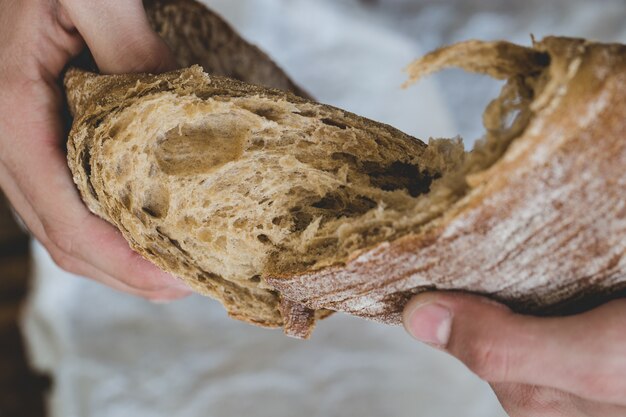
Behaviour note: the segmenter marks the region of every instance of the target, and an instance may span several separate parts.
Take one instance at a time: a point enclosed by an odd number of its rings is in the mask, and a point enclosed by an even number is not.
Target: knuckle
[[[44,231],[50,243],[56,247],[60,251],[67,255],[71,256],[75,255],[75,247],[73,235],[58,228],[49,224],[43,223]]]
[[[501,400],[503,407],[511,417],[559,417],[565,415],[570,415],[567,411],[571,409],[571,400],[569,395],[552,389],[544,388],[533,386],[521,386],[517,389],[512,391],[509,396]]]
[[[508,361],[506,350],[499,346],[493,341],[487,340],[483,340],[479,343],[472,343],[466,350],[466,355],[463,361],[468,367],[471,370],[482,379],[487,381],[494,382],[502,381],[506,380]]]
[[[126,51],[131,51],[130,53],[133,58],[130,63],[130,67],[131,72],[159,72],[159,70],[165,66],[168,51],[164,45],[159,40],[155,39],[156,35],[153,37],[151,36],[138,38],[130,43],[126,49]]]
[[[72,257],[68,255],[64,252],[55,248],[48,248],[49,253],[53,261],[57,266],[65,271],[72,273],[76,273],[77,271],[75,262]]]
[[[538,412],[539,405],[540,403],[538,399],[538,389],[534,386],[520,386],[519,388],[512,391],[509,394],[503,402],[506,403],[506,409],[513,415],[523,415],[529,412]]]

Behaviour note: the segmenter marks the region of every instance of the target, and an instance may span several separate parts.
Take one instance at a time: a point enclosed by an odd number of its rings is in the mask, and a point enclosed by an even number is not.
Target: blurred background
[[[260,329],[228,319],[220,304],[197,295],[169,305],[157,305],[122,294],[59,270],[35,241],[32,245],[14,224],[4,202],[0,207],[0,416],[108,417],[135,416],[317,416],[321,417],[430,416],[496,417],[505,415],[488,387],[455,360],[411,340],[403,330],[337,314],[320,323],[309,342],[287,339],[278,331]],[[449,69],[405,91],[399,88],[405,77],[401,70],[419,55],[442,45],[473,38],[487,40],[504,39],[528,45],[532,33],[537,38],[552,34],[626,43],[626,8],[623,0],[529,0],[516,2],[501,0],[444,1],[428,0],[208,0],[204,2],[224,16],[244,37],[264,49],[318,100],[393,125],[420,138],[462,136],[468,149],[481,134],[481,113],[487,102],[498,94],[499,82]]]

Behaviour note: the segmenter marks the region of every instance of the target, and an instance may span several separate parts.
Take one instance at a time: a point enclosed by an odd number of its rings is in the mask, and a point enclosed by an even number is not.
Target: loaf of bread
[[[138,253],[185,281],[198,292],[220,300],[233,318],[268,327],[282,327],[288,335],[307,338],[317,320],[337,310],[394,325],[409,297],[426,289],[464,290],[490,296],[520,311],[538,313],[574,311],[618,295],[626,286],[626,137],[626,96],[625,47],[551,36],[527,48],[504,42],[466,42],[430,53],[409,68],[411,80],[451,65],[507,80],[500,96],[489,105],[484,116],[486,134],[472,152],[465,152],[459,139],[431,139],[428,145],[391,127],[309,99],[266,56],[240,38],[214,14],[190,1],[154,1],[146,4],[154,26],[176,52],[183,65],[202,64],[161,75],[146,74],[106,76],[71,68],[64,79],[74,123],[68,139],[68,162],[81,195],[91,211],[115,225]],[[220,55],[220,45],[231,43],[234,49]]]

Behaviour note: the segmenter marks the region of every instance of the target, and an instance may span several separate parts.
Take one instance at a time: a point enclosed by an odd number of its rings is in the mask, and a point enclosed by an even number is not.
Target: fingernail
[[[412,336],[418,340],[428,344],[440,347],[446,347],[450,336],[452,321],[452,314],[450,310],[444,306],[433,302],[428,303],[416,306],[407,316],[405,324],[406,329]]]

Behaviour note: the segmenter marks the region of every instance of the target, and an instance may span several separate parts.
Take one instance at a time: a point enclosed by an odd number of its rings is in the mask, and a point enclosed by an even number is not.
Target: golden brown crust
[[[262,51],[239,36],[237,32],[216,13],[194,0],[144,0],[144,4],[150,23],[157,33],[163,38],[175,55],[177,61],[181,67],[202,66],[207,73],[231,78],[254,84],[292,92],[297,95],[309,98],[308,94],[297,85]]]
[[[488,170],[468,178],[473,189],[425,233],[412,234],[392,242],[385,242],[341,265],[300,275],[268,278],[268,282],[285,297],[313,308],[327,308],[391,324],[400,324],[402,307],[413,294],[430,289],[470,291],[490,296],[524,312],[553,312],[574,311],[618,295],[626,286],[626,178],[623,173],[626,160],[626,46],[590,43],[582,40],[550,37],[534,45],[535,50],[550,55],[549,76],[531,106],[534,114],[528,126],[503,157]]]
[[[281,314],[284,319],[283,329],[285,334],[294,338],[305,339],[309,338],[314,328],[316,319],[315,310],[310,309],[301,304],[285,299],[281,299],[279,307]]]
[[[408,86],[419,79],[445,68],[458,67],[470,72],[485,74],[497,79],[507,79],[520,75],[527,76],[541,72],[548,63],[548,56],[541,51],[502,41],[496,42],[486,42],[475,40],[470,40],[456,44],[453,48],[447,47],[440,48],[413,62],[407,69],[409,80],[404,84]]]

